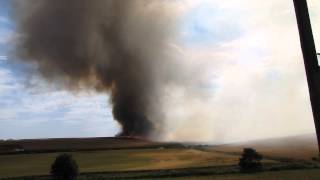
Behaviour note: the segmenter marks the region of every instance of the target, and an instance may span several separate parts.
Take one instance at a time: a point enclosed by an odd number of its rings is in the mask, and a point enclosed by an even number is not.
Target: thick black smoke
[[[18,36],[16,50],[16,55],[22,60],[36,65],[41,75],[50,82],[62,84],[70,90],[92,89],[102,92],[108,92],[111,96],[114,118],[122,125],[122,136],[149,136],[160,130],[163,126],[162,119],[160,94],[168,80],[168,76],[173,74],[169,71],[172,67],[166,49],[171,29],[170,17],[165,8],[160,1],[140,0],[22,0],[12,1],[13,9],[13,16],[17,24]]]

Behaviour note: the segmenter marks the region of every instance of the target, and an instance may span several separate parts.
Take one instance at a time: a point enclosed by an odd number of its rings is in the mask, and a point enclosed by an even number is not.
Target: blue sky
[[[306,85],[292,6],[287,1],[272,0],[268,2],[259,3],[251,0],[231,0],[227,2],[220,0],[183,0],[172,1],[179,17],[179,36],[173,43],[176,48],[181,59],[188,62],[194,67],[194,71],[200,70],[205,76],[204,86],[212,94],[202,103],[198,99],[186,97],[176,101],[181,103],[171,114],[177,121],[167,121],[170,126],[165,140],[190,140],[193,136],[205,141],[224,141],[252,139],[248,131],[256,132],[256,138],[262,138],[314,132]],[[31,68],[13,62],[9,54],[15,34],[14,25],[9,15],[9,0],[0,0],[0,139],[21,138],[74,137],[105,136],[113,136],[119,132],[119,125],[113,120],[107,95],[90,92],[84,92],[73,94],[66,91],[57,89],[36,76],[26,77],[23,72]],[[313,0],[312,5],[313,18],[319,17],[315,10],[320,6]],[[202,120],[192,118],[191,117],[201,114]],[[319,32],[319,27],[315,27],[315,32]],[[238,134],[244,135],[239,139]],[[316,36],[316,42],[320,42]]]
[[[221,14],[226,14],[218,5],[214,6],[210,3],[205,1],[188,10],[188,12],[184,15],[182,24],[181,28],[183,32],[183,36],[182,36],[184,44],[195,45],[200,45],[198,44],[206,45],[210,44],[212,45],[220,42],[224,42],[229,41],[238,37],[241,36],[242,31],[238,21],[234,17],[228,16],[223,17],[225,18],[221,18]]]

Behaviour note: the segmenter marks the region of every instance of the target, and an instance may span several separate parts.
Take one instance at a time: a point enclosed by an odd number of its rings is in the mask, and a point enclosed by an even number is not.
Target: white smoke
[[[236,22],[229,28],[241,29],[241,35],[230,40],[222,40],[217,43],[202,43],[192,46],[181,43],[177,45],[182,59],[186,60],[192,64],[196,72],[206,75],[203,93],[193,93],[177,88],[175,98],[169,106],[170,111],[168,117],[168,131],[166,138],[170,140],[218,142],[226,142],[284,136],[314,132],[314,128],[307,86],[294,11],[293,2],[289,0],[256,1],[252,0],[232,0],[228,1],[216,0],[209,1],[183,1],[186,3],[184,11],[191,14],[195,6],[210,6],[214,9],[221,9],[218,14],[213,11],[212,15],[201,20],[208,23],[217,17],[221,23],[205,25],[217,31],[230,31],[218,26],[227,22]],[[319,7],[320,2],[310,1],[311,8]],[[313,20],[320,16],[312,9]],[[316,23],[315,32],[319,32],[319,23]],[[215,39],[220,37],[211,37]]]

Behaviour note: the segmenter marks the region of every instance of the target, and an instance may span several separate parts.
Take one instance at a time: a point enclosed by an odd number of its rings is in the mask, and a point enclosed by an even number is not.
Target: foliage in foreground
[[[62,154],[58,156],[57,157],[51,167],[51,174],[55,180],[75,180],[79,172],[78,171],[78,166],[76,162],[72,157],[71,155],[67,154]]]
[[[243,172],[251,172],[260,171],[262,168],[261,160],[263,159],[262,155],[261,155],[255,151],[257,150],[250,148],[245,148],[243,151],[242,157],[239,160],[239,165],[242,173]]]

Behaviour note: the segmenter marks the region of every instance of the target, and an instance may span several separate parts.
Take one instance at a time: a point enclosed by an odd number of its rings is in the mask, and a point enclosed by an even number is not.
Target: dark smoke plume
[[[139,0],[22,0],[12,1],[13,9],[13,16],[17,24],[18,37],[16,48],[16,54],[22,61],[35,64],[40,74],[47,80],[72,90],[93,89],[99,92],[106,92],[110,94],[114,117],[122,126],[121,136],[141,136],[148,137],[163,128],[160,96],[172,72],[168,71],[172,68],[166,48],[171,30],[170,16],[161,1]]]

